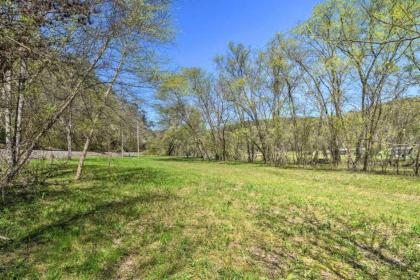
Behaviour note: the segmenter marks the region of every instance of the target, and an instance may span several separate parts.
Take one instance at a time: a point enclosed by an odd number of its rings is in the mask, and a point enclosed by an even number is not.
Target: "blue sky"
[[[169,62],[168,68],[174,70],[184,67],[201,67],[211,72],[214,68],[213,59],[216,55],[225,54],[227,50],[227,46],[230,41],[255,48],[263,48],[277,32],[287,32],[310,16],[315,5],[321,2],[321,0],[203,0],[174,0],[171,12],[173,20],[173,26],[176,32],[176,36],[173,43],[168,46],[164,47],[163,54]],[[143,106],[150,120],[155,122],[158,118],[153,105],[157,101],[153,98],[154,91],[141,93],[145,101]]]
[[[166,55],[171,61],[171,68],[186,67],[202,67],[210,71],[213,69],[213,59],[215,55],[222,54],[226,52],[228,42],[242,43],[250,47],[262,48],[273,37],[276,32],[286,32],[305,20],[310,16],[313,8],[321,0],[200,0],[175,0],[172,9],[173,23],[177,33],[174,43],[165,50]]]

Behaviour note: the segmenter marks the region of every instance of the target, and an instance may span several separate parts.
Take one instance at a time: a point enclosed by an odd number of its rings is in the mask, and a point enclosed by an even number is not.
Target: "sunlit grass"
[[[420,180],[413,177],[390,176],[334,171],[283,169],[258,165],[210,162],[169,158],[115,158],[109,163],[107,158],[88,159],[83,181],[68,183],[75,166],[74,161],[47,185],[1,205],[0,220],[0,235],[10,237],[11,241],[0,243],[0,278],[55,279],[145,279],[174,278],[179,279],[216,278],[240,279],[279,278],[349,278],[414,279],[420,276]]]

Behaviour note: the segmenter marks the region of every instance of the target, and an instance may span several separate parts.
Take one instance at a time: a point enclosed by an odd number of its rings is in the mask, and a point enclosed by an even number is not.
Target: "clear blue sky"
[[[171,12],[176,36],[173,44],[165,47],[163,53],[170,62],[167,68],[174,70],[184,67],[200,67],[210,71],[214,70],[213,58],[217,55],[226,53],[228,42],[242,43],[253,48],[263,48],[277,32],[285,32],[289,31],[298,24],[309,18],[315,5],[323,0],[190,0],[174,0]],[[145,102],[143,106],[151,120],[156,121],[158,117],[153,107],[155,103],[152,92],[141,92]]]
[[[309,17],[313,8],[321,0],[201,0],[174,0],[172,12],[174,26],[177,32],[174,44],[166,49],[166,55],[171,61],[171,68],[197,66],[211,71],[213,66],[213,59],[215,55],[222,54],[226,52],[228,42],[242,43],[248,46],[261,48],[278,32],[286,32]]]

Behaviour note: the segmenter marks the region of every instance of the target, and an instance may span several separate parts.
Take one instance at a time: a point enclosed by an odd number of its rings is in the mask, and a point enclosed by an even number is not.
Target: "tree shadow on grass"
[[[392,225],[385,229],[383,224],[367,220],[353,223],[330,213],[326,216],[319,217],[311,210],[301,207],[293,206],[289,209],[274,213],[268,210],[262,210],[257,215],[259,226],[272,233],[279,238],[278,246],[268,245],[262,240],[250,251],[256,262],[262,263],[265,268],[273,275],[279,274],[285,276],[294,268],[289,263],[300,263],[301,270],[308,270],[308,266],[314,262],[324,268],[322,272],[324,278],[336,278],[340,279],[357,278],[355,274],[360,275],[364,278],[377,279],[387,276],[395,277],[401,279],[414,279],[420,275],[415,265],[420,259],[410,254],[410,243],[411,233],[405,233],[399,232],[399,225]],[[392,243],[398,240],[407,240],[397,246]],[[284,247],[282,243],[287,243],[290,247]],[[303,264],[303,259],[310,260]]]
[[[3,216],[0,226],[0,235],[9,237],[9,240],[0,240],[0,256],[4,256],[0,261],[0,278],[10,276],[12,272],[21,269],[17,267],[20,261],[30,257],[34,263],[44,261],[36,257],[37,253],[48,249],[49,244],[59,242],[53,233],[57,231],[68,231],[68,229],[78,225],[89,224],[94,227],[104,226],[106,231],[111,231],[115,225],[109,222],[120,216],[121,220],[132,219],[131,215],[137,215],[133,218],[141,219],[136,212],[131,213],[131,208],[154,203],[164,203],[177,197],[165,189],[144,189],[143,186],[150,184],[157,186],[163,185],[167,182],[168,174],[151,168],[118,168],[110,169],[103,166],[86,166],[86,178],[81,183],[69,185],[63,184],[52,184],[51,186],[28,189],[24,198],[20,192],[7,203],[1,205],[0,212]],[[27,265],[23,269],[22,276],[35,271],[31,264]],[[53,209],[49,213],[42,212],[46,207]],[[128,190],[125,185],[132,185]]]
[[[130,184],[137,183],[141,185],[147,184],[164,185],[170,179],[170,175],[165,171],[152,168],[148,167],[126,168],[114,167],[108,168],[104,168],[100,166],[90,166],[93,168],[89,175],[84,176],[84,180],[91,180],[101,182],[105,182],[123,184]]]
[[[83,219],[87,219],[91,216],[114,212],[137,204],[168,200],[174,198],[173,195],[149,192],[146,192],[138,196],[131,197],[120,200],[116,200],[104,203],[97,204],[92,208],[86,211],[75,213],[72,215],[67,216],[55,222],[45,225],[40,226],[33,230],[28,232],[27,234],[4,245],[0,246],[0,250],[12,250],[31,243],[36,243],[40,241],[43,235],[54,228],[58,228],[62,229]],[[42,241],[46,242],[47,240]]]
[[[20,203],[30,203],[40,196],[45,195],[45,191],[53,193],[58,190],[52,190],[47,187],[54,185],[60,185],[64,187],[69,184],[69,180],[64,180],[58,181],[53,178],[64,178],[72,173],[72,169],[67,166],[62,165],[58,166],[48,166],[47,169],[37,167],[32,169],[30,167],[22,173],[20,177],[23,177],[25,182],[23,183],[18,180],[17,184],[14,185],[5,189],[4,199],[0,199],[0,212],[2,208],[13,206]]]
[[[38,182],[26,185],[24,188],[9,188],[5,194],[6,200],[0,200],[0,211],[4,208],[22,204],[22,205],[34,203],[37,200],[47,198],[62,197],[60,196],[70,195],[76,191],[105,191],[107,185],[117,185],[138,183],[140,186],[146,184],[163,184],[170,175],[163,171],[150,168],[139,167],[135,168],[109,167],[101,165],[95,165],[91,164],[85,167],[85,172],[80,182],[101,183],[97,185],[83,186],[74,186],[73,176],[74,170],[73,166],[66,166],[65,168],[57,170],[53,175],[47,178],[42,182]]]

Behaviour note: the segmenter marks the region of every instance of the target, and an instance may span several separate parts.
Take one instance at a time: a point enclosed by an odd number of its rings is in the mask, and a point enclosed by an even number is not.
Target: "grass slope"
[[[333,171],[279,169],[257,165],[192,161],[182,159],[150,157],[138,159],[134,158],[113,159],[109,167],[107,158],[88,159],[84,179],[78,183],[67,183],[77,162],[73,162],[46,186],[2,204],[0,210],[0,234],[13,239],[8,242],[0,241],[0,279],[160,279],[164,278],[181,279],[243,279],[280,278],[297,279],[340,278],[363,279],[420,279],[420,180],[416,178]]]

